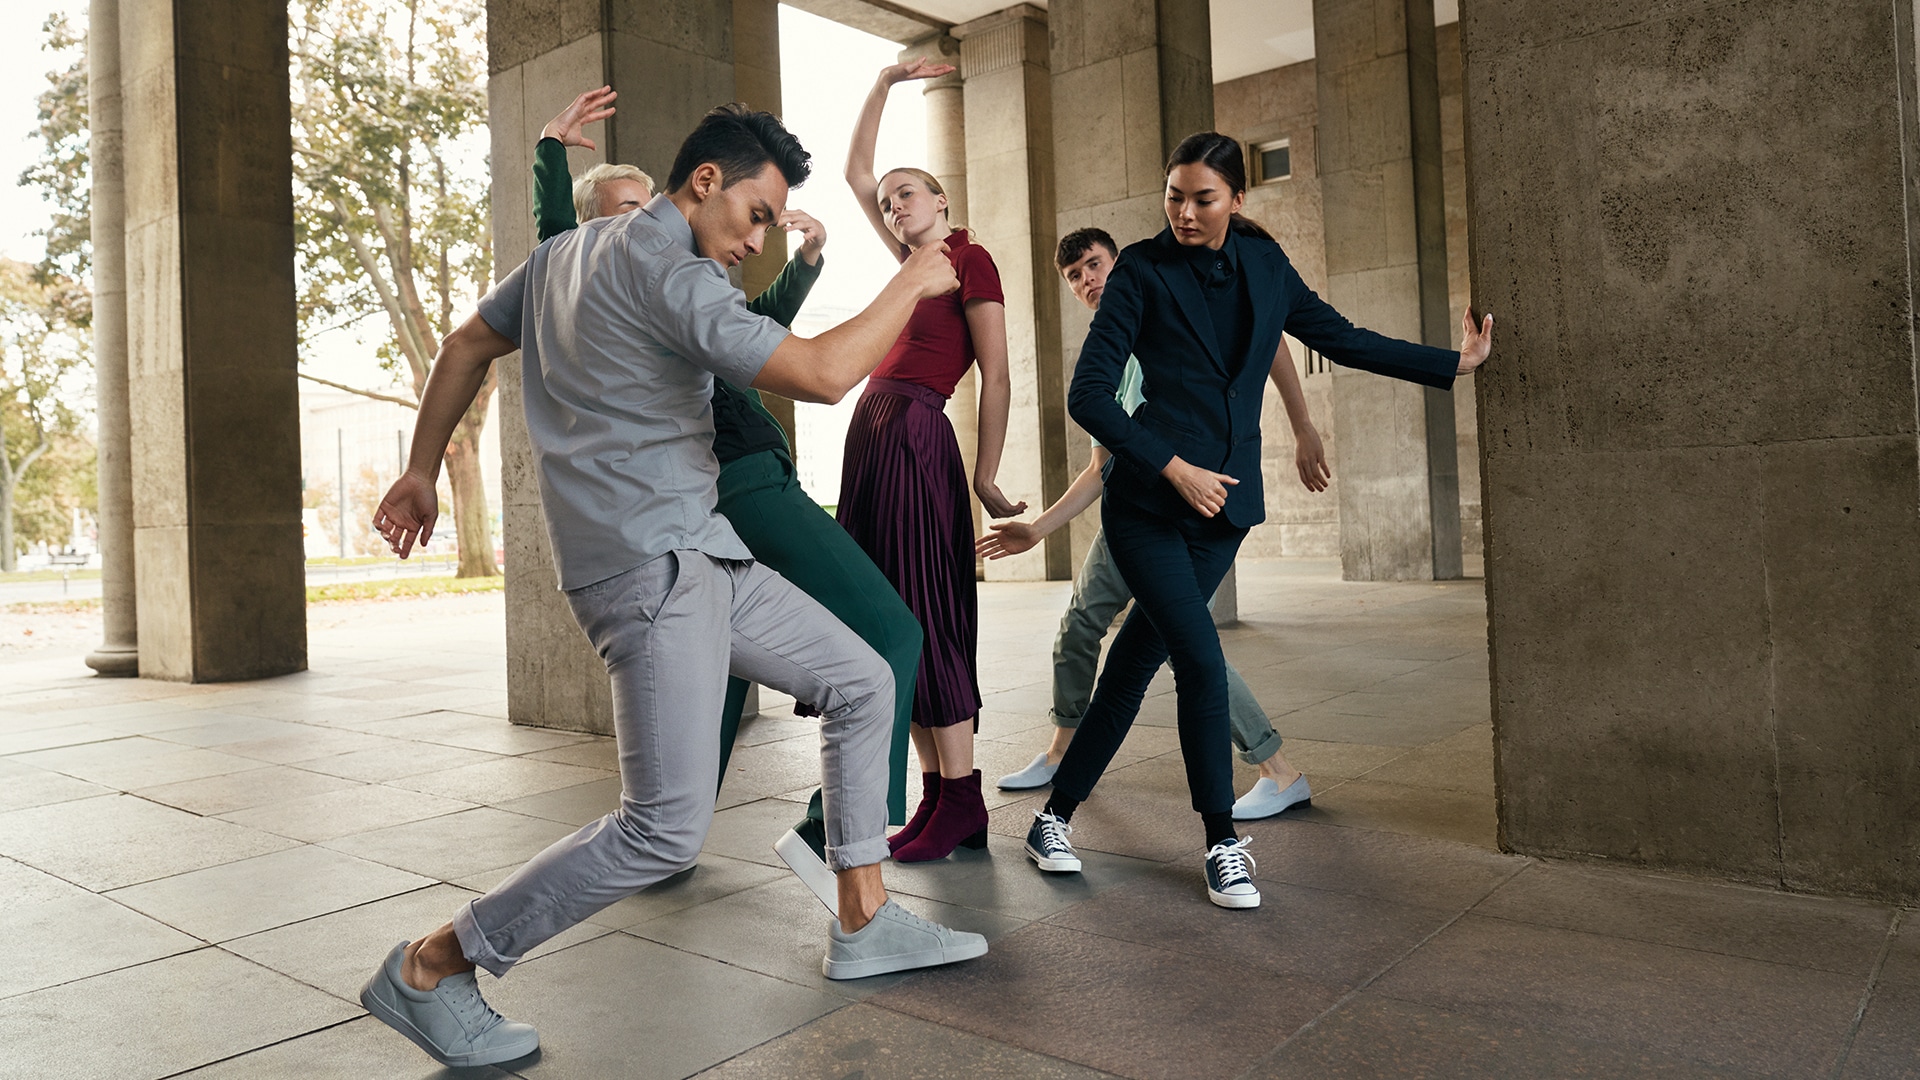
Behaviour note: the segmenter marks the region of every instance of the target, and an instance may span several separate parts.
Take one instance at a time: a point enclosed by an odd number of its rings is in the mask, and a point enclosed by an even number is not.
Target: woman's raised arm
[[[900,242],[888,228],[878,205],[879,178],[875,174],[875,149],[882,116],[891,87],[903,81],[941,77],[955,70],[951,65],[928,63],[924,57],[912,63],[893,65],[881,71],[861,110],[850,142],[844,176],[869,221],[890,252],[898,254]]]

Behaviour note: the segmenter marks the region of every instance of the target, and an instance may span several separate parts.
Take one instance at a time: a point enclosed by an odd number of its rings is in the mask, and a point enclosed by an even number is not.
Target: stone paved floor
[[[1552,1077],[1920,1077],[1920,934],[1912,911],[1500,855],[1495,840],[1483,605],[1479,584],[1344,585],[1328,561],[1243,563],[1240,625],[1226,634],[1228,651],[1269,708],[1317,792],[1311,810],[1251,826],[1265,901],[1256,912],[1223,912],[1205,903],[1166,686],[1157,688],[1108,779],[1075,819],[1085,874],[1042,878],[1019,853],[1030,799],[996,797],[990,850],[930,866],[888,868],[890,885],[923,912],[994,938],[988,958],[936,972],[833,985],[818,974],[826,916],[768,849],[818,775],[810,729],[774,700],[746,729],[701,866],[551,941],[488,995],[509,1014],[539,1024],[546,1049],[509,1070],[530,1077]],[[393,941],[431,927],[546,843],[613,806],[617,788],[608,740],[505,724],[499,596],[315,608],[311,673],[254,684],[201,687],[86,678],[71,646],[0,653],[0,982],[0,1077],[409,1077],[447,1075],[355,1005],[357,985]],[[1023,765],[1045,736],[1048,645],[1065,586],[984,587],[982,767],[989,776]]]

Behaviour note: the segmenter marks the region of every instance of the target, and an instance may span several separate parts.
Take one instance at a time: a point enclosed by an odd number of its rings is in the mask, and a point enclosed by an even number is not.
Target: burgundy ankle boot
[[[888,838],[890,851],[895,851],[919,836],[934,815],[943,790],[942,778],[938,772],[922,772],[923,797],[911,818],[900,830]]]
[[[941,797],[931,819],[914,839],[893,848],[895,861],[906,862],[930,861],[945,858],[958,846],[978,849],[986,847],[988,817],[981,793],[981,774],[977,769],[968,777],[942,779]]]

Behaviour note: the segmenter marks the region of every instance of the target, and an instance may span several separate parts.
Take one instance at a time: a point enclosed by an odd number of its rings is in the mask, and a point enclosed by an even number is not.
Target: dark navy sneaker
[[[1043,810],[1036,810],[1025,842],[1025,851],[1041,870],[1051,872],[1078,872],[1083,868],[1067,837],[1072,831],[1071,826],[1056,816]]]
[[[1256,863],[1246,850],[1251,838],[1237,838],[1217,844],[1206,853],[1205,870],[1209,900],[1217,906],[1239,909],[1257,908],[1262,900],[1252,878]]]

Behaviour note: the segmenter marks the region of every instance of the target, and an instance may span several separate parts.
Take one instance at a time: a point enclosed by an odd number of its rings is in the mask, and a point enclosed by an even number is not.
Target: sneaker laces
[[[920,916],[889,899],[883,905],[883,909],[890,906],[897,920],[940,937],[947,928]],[[879,919],[880,911],[876,910],[874,920]]]
[[[1250,837],[1238,838],[1215,845],[1208,853],[1208,860],[1215,860],[1216,871],[1222,889],[1241,883],[1252,884],[1252,874],[1256,867],[1255,859],[1246,851],[1251,841]]]
[[[452,995],[442,995],[471,1041],[485,1034],[504,1021],[504,1017],[492,1008],[482,997],[476,980],[470,976],[461,988]]]
[[[1048,851],[1072,850],[1067,838],[1073,831],[1071,825],[1055,816],[1044,811],[1036,811],[1035,816],[1039,823],[1043,847]]]

